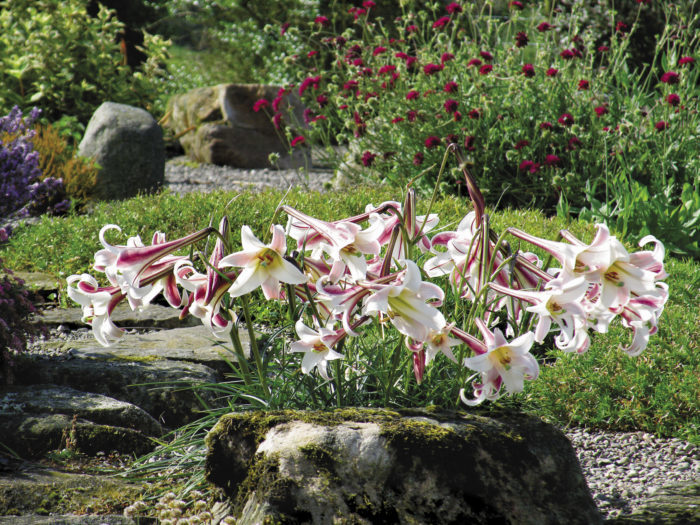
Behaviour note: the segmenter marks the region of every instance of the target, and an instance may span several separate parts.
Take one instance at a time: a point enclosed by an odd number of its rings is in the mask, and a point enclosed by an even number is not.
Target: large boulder
[[[95,159],[100,167],[97,177],[96,197],[102,199],[125,199],[141,193],[153,191],[162,186],[164,181],[165,151],[162,130],[152,116],[145,110],[127,105],[110,102],[106,102],[98,107],[89,122],[78,150],[79,155]]]
[[[487,523],[548,524],[594,524],[602,521],[588,488],[571,444],[560,431],[536,418],[513,412],[490,417],[468,414],[428,411],[350,410],[327,412],[275,412],[224,415],[207,437],[207,478],[223,490],[231,500],[239,524],[270,522],[326,524],[339,522],[362,524],[384,523],[479,524]]]
[[[263,98],[272,101],[279,91],[279,86],[250,84],[222,84],[212,87],[197,88],[183,94],[172,97],[168,104],[168,117],[163,125],[171,129],[182,145],[187,155],[195,161],[246,169],[265,168],[276,168],[289,169],[303,166],[303,154],[298,150],[291,156],[287,155],[289,145],[279,137],[283,134],[271,123],[271,116],[266,110],[252,111],[256,101]],[[291,111],[293,118],[285,117],[288,124],[303,123],[303,110],[300,100],[293,94],[286,94],[279,109],[285,116]],[[269,160],[270,153],[280,154],[280,161],[273,166]]]

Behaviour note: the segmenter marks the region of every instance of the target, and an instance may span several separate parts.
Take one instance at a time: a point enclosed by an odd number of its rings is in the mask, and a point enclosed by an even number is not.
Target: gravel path
[[[176,157],[166,162],[165,175],[165,185],[172,191],[178,194],[182,194],[194,191],[198,191],[207,193],[220,189],[235,191],[250,189],[261,190],[267,188],[274,188],[285,190],[292,186],[302,186],[309,190],[324,191],[334,175],[330,172],[312,169],[307,175],[300,170],[275,170],[269,169],[251,170],[237,169],[221,166],[203,164],[197,165],[187,161],[186,157]]]
[[[627,514],[642,503],[644,499],[664,485],[700,480],[700,447],[678,439],[665,439],[641,432],[619,432],[597,431],[574,428],[563,430],[574,446],[593,497],[604,517],[612,518],[622,513]],[[179,194],[195,191],[210,192],[217,189],[236,190],[252,188],[261,189],[269,187],[285,190],[291,185],[301,185],[311,190],[324,191],[332,177],[332,173],[321,171],[313,171],[307,176],[294,170],[244,170],[208,165],[185,164],[183,158],[174,158],[166,163],[166,187]],[[93,337],[87,329],[72,331],[60,327],[48,336],[55,339],[71,339]],[[40,351],[38,345],[32,345],[32,351]]]

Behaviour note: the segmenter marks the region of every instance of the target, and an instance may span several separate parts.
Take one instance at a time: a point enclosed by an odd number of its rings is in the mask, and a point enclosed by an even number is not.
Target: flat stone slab
[[[161,425],[145,411],[135,405],[98,394],[83,392],[65,386],[47,385],[32,385],[28,386],[14,386],[0,389],[0,422],[3,416],[22,414],[62,414],[70,417],[75,416],[98,424],[128,428],[142,432],[150,436],[158,436],[163,435]]]
[[[0,415],[0,442],[19,456],[25,458],[39,457],[50,451],[66,448],[89,455],[95,455],[99,452],[110,452],[115,451],[122,454],[132,454],[141,455],[149,452],[155,448],[155,443],[141,432],[133,429],[93,423],[84,419],[62,414],[8,414]]]
[[[163,328],[167,329],[201,325],[201,321],[193,316],[189,316],[182,320],[179,319],[179,310],[155,304],[142,311],[133,311],[125,302],[116,307],[111,317],[117,326],[124,328],[139,328],[148,329]],[[50,326],[62,325],[72,328],[79,328],[89,326],[82,322],[82,308],[56,309],[44,310],[41,316],[34,317],[35,322]]]
[[[32,470],[0,474],[0,519],[2,524],[86,524],[101,524],[126,525],[134,522],[118,515],[129,505],[139,499],[144,490],[141,486],[123,481],[113,477],[70,473],[49,469]]]
[[[13,276],[24,281],[26,287],[31,290],[39,293],[45,296],[51,293],[57,292],[59,289],[59,282],[57,278],[51,274],[39,272],[33,272],[13,271]]]
[[[133,404],[143,409],[158,421],[169,427],[176,427],[198,418],[202,405],[198,396],[211,405],[217,406],[215,394],[205,391],[194,393],[192,386],[205,383],[217,383],[222,379],[221,375],[211,368],[202,364],[164,359],[154,356],[146,356],[137,361],[132,355],[125,358],[109,353],[99,354],[95,353],[90,355],[78,355],[65,359],[36,358],[19,363],[16,372],[17,382],[21,384],[52,384],[70,387],[82,391],[100,394]]]
[[[208,329],[200,323],[198,326],[166,330],[141,334],[127,334],[111,347],[103,347],[93,339],[70,341],[49,341],[41,345],[46,348],[59,348],[64,352],[69,351],[73,358],[88,359],[132,361],[137,362],[159,360],[181,361],[204,365],[213,369],[222,375],[232,371],[226,361],[236,361],[236,357],[231,348],[231,344],[215,340]],[[241,331],[240,337],[245,349],[248,345],[248,335]]]

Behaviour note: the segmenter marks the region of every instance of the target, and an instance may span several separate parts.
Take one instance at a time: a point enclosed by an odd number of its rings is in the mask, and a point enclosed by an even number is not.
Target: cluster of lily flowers
[[[287,205],[280,208],[288,215],[287,227],[272,224],[270,243],[261,242],[247,225],[241,228],[242,250],[228,254],[228,222],[225,217],[217,230],[211,227],[169,242],[162,233],[156,233],[149,247],[133,236],[123,245],[110,245],[104,233],[119,226],[105,225],[98,236],[104,248],[95,253],[94,269],[104,273],[110,285],[103,287],[89,273],[68,277],[68,295],[83,307],[83,320],[92,325],[96,339],[106,347],[124,335],[109,317],[119,303],[126,300],[133,309],[144,309],[160,293],[182,318],[189,314],[199,317],[215,337],[228,339],[239,321],[233,309],[234,300],[261,287],[266,300],[302,301],[306,308],[294,327],[300,339],[290,345],[290,351],[304,353],[301,368],[305,374],[315,369],[328,381],[327,362],[344,357],[338,344],[346,338],[360,336],[363,325],[378,322],[383,329],[390,324],[402,335],[409,350],[413,352],[413,369],[418,383],[422,381],[425,368],[440,352],[458,365],[472,369],[473,397],[468,399],[462,388],[461,399],[470,406],[500,397],[503,385],[507,394],[523,391],[524,381],[536,379],[540,368],[530,349],[535,341],[542,343],[554,324],[558,329],[554,345],[565,352],[585,352],[590,346],[590,331],[606,332],[612,320],[619,316],[623,325],[633,331],[632,343],[625,349],[629,355],[639,355],[655,332],[668,295],[663,263],[664,245],[650,235],[641,240],[640,246],[653,244],[653,249],[630,254],[602,223],[590,245],[562,230],[563,242],[542,239],[511,227],[506,234],[543,249],[561,265],[550,269],[532,252],[512,251],[504,235],[499,237],[490,229],[481,193],[466,174],[474,209],[463,218],[455,231],[442,231],[427,237],[438,225],[437,215],[415,216],[415,194],[410,189],[403,204],[392,201],[367,206],[363,214],[331,222],[321,221]],[[476,315],[458,325],[447,320],[441,310],[446,292],[432,280],[447,279],[456,297],[467,305],[481,305]],[[218,237],[209,257],[202,256],[207,271],[201,273],[189,257],[174,253],[212,236]],[[287,235],[296,241],[296,251],[287,256]],[[462,347],[457,359],[454,347]]]

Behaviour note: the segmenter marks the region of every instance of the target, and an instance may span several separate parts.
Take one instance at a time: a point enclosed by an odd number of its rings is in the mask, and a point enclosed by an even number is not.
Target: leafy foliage
[[[118,36],[123,29],[123,24],[116,19],[111,11],[101,7],[94,18],[87,14],[88,0],[1,0],[0,5],[0,79],[0,111],[7,111],[16,104],[24,108],[33,104],[42,108],[45,119],[57,120],[63,115],[72,115],[85,124],[97,106],[106,100],[129,104],[149,109],[156,95],[157,79],[164,73],[161,67],[165,54],[164,42],[160,37],[146,36],[143,48],[147,58],[134,72],[126,63],[120,49]]]

